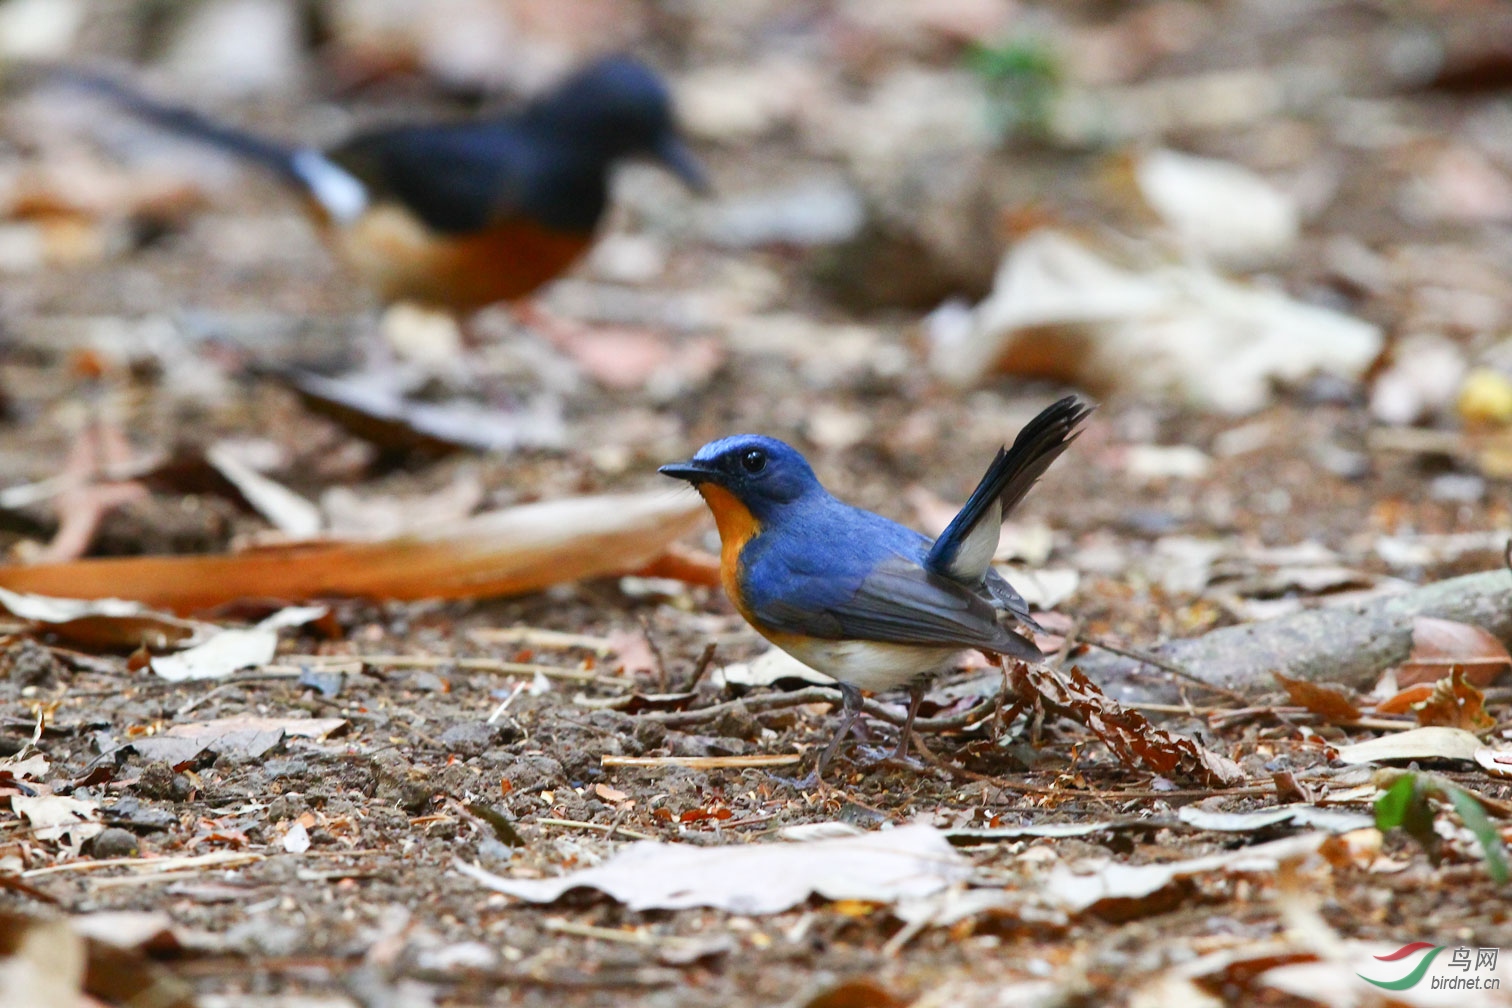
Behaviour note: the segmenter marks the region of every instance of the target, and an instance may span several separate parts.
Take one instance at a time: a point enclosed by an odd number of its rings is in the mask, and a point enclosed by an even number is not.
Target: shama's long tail
[[[61,68],[51,74],[53,80],[103,96],[138,118],[178,135],[199,141],[272,170],[292,184],[302,187],[306,184],[294,167],[297,149],[213,120],[190,108],[162,102],[104,74],[75,68]]]
[[[76,68],[56,68],[50,75],[51,79],[104,97],[141,120],[188,139],[193,139],[270,170],[284,181],[316,200],[332,217],[344,221],[355,218],[367,206],[368,194],[360,181],[314,149],[287,145],[212,119],[191,108],[162,102],[106,75]]]
[[[923,563],[928,569],[960,581],[975,583],[985,575],[998,542],[1000,524],[1053,462],[1077,437],[1080,426],[1095,408],[1074,396],[1068,396],[1047,407],[1023,428],[1010,448],[1000,450],[965,505],[935,542]]]

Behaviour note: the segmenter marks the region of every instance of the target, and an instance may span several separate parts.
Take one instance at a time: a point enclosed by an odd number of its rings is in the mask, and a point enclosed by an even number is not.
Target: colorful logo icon
[[[1428,942],[1418,941],[1405,945],[1391,953],[1373,957],[1382,962],[1397,962],[1408,958],[1424,950],[1429,950],[1407,974],[1396,980],[1379,980],[1357,973],[1361,978],[1378,987],[1388,990],[1399,991],[1413,987],[1421,981],[1435,958],[1446,946],[1435,946]]]

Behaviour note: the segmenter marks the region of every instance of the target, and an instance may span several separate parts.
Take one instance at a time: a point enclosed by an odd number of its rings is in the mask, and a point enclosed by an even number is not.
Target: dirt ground
[[[0,482],[12,488],[79,471],[84,431],[120,432],[130,459],[183,458],[144,479],[94,472],[92,486],[144,486],[107,502],[55,494],[0,509],[0,538],[14,564],[39,558],[67,522],[98,509],[86,556],[223,553],[269,531],[265,514],[205,482],[204,449],[221,444],[263,459],[262,474],[353,523],[440,518],[600,491],[686,494],[654,473],[711,438],[750,429],[792,441],[838,497],[936,531],[1000,445],[1076,376],[1076,362],[954,386],[929,369],[942,300],[985,298],[1002,249],[1042,225],[1108,244],[1158,231],[1157,216],[1131,192],[1130,161],[1159,146],[1246,165],[1300,206],[1300,233],[1279,260],[1226,275],[1379,326],[1383,349],[1354,375],[1289,379],[1255,408],[1231,415],[1184,393],[1083,381],[1099,412],[1013,518],[1011,580],[1045,578],[1047,647],[1102,641],[1133,648],[1502,566],[1512,416],[1466,406],[1469,376],[1512,374],[1512,120],[1508,6],[1494,3],[756,4],[738,11],[674,4],[496,5],[515,20],[524,57],[494,80],[441,80],[401,30],[384,50],[321,3],[285,5],[314,19],[283,59],[230,61],[252,84],[194,92],[195,47],[225,45],[202,20],[120,0],[87,7],[68,58],[139,63],[155,91],[278,135],[324,140],[359,123],[472,108],[479,94],[519,93],[558,61],[613,43],[634,45],[668,71],[717,190],[702,202],[650,167],[628,168],[599,248],[539,299],[547,322],[487,311],[440,351],[407,352],[422,322],[380,316],[275,182],[76,97],[17,83],[0,112],[7,219],[0,227]],[[874,764],[897,730],[870,720],[821,789],[794,786],[835,725],[831,703],[699,709],[808,685],[789,676],[759,687],[728,682],[768,649],[715,586],[632,575],[562,584],[516,598],[402,603],[334,598],[327,616],[280,634],[275,660],[215,679],[168,683],[125,649],[91,649],[33,622],[6,619],[0,755],[45,754],[47,770],[0,780],[6,796],[64,795],[91,806],[82,846],[0,811],[0,870],[13,937],[30,917],[142,910],[132,947],[163,984],[157,1006],[631,1005],[1340,1005],[1448,1003],[1423,990],[1386,994],[1353,978],[1408,941],[1476,949],[1512,946],[1506,898],[1469,826],[1438,801],[1435,857],[1406,835],[1361,824],[1388,779],[1335,758],[1338,747],[1392,733],[1312,711],[1269,681],[1234,696],[1147,671],[1181,696],[1147,716],[1240,763],[1248,782],[1224,788],[1124,763],[1082,723],[1028,712],[1001,731],[994,716],[926,735],[929,748],[966,772]],[[780,842],[786,828],[840,822],[867,832],[922,821],[948,834],[980,890],[1020,900],[911,925],[891,898],[809,899],[774,914],[701,907],[636,911],[589,889],[540,906],[486,889],[459,862],[512,878],[546,878],[601,863],[639,838],[705,847]],[[865,103],[907,74],[986,86],[964,66],[971,41],[1058,60],[1036,84],[1143,114],[1091,136],[1014,92],[1018,131],[983,144],[968,182],[950,182],[952,150],[902,112],[891,120]],[[433,451],[361,432],[297,392],[302,374],[400,375],[410,399],[559,417],[516,449]],[[1213,866],[1147,891],[1125,890],[1107,867],[1181,862],[1317,832],[1318,850],[1260,868]],[[238,715],[277,720],[274,745],[222,740],[179,758],[136,742]],[[973,660],[932,687],[923,717],[959,715],[998,688],[999,672]],[[1479,795],[1502,833],[1512,784],[1466,758],[1417,762]],[[802,764],[724,769],[604,766],[603,757],[750,756],[802,753]],[[838,148],[894,129],[918,129],[908,162],[884,178]],[[1305,804],[1356,815],[1350,827],[1180,818],[1281,808]],[[1074,909],[1046,900],[1049,873],[1070,866],[1107,882],[1109,898]],[[840,177],[865,218],[844,238],[810,240],[802,226],[850,204],[809,184]],[[1505,743],[1509,692],[1487,679],[1482,743]],[[256,600],[203,617],[230,626],[279,608]],[[1316,982],[1268,984],[1269,969],[1326,966]],[[1082,835],[1013,835],[1012,828],[1079,824]],[[288,730],[297,719],[340,719],[308,738]],[[95,985],[98,1004],[147,1003]],[[718,551],[711,524],[684,544]]]

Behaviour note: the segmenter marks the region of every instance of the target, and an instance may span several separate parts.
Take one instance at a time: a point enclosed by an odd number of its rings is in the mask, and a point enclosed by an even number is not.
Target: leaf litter
[[[55,596],[112,595],[198,616],[181,627],[152,611],[2,618],[2,799],[66,798],[87,817],[53,840],[13,810],[0,817],[0,880],[12,898],[161,912],[172,936],[116,921],[139,965],[170,969],[212,1003],[432,1004],[497,998],[553,1004],[936,1005],[1065,1002],[1359,1004],[1370,964],[1411,935],[1507,947],[1486,851],[1507,807],[1505,651],[1510,624],[1500,490],[1509,466],[1505,273],[1492,222],[1505,171],[1493,98],[1439,90],[1378,57],[1383,38],[1435,46],[1446,15],[1414,8],[1406,22],[1357,7],[1312,12],[1304,45],[1283,12],[1184,5],[1059,11],[1026,40],[1016,7],[974,4],[876,14],[847,4],[814,18],[714,6],[658,25],[674,91],[705,89],[698,130],[721,186],[707,208],[626,172],[606,250],[542,296],[551,312],[600,330],[563,347],[496,311],[446,331],[405,322],[402,373],[340,372],[372,308],[258,187],[107,119],[91,145],[81,117],[23,94],[5,112],[25,185],[0,180],[0,264],[12,279],[0,389],[8,557],[35,560],[58,533],[80,563],[2,570]],[[733,429],[765,430],[798,444],[843,497],[936,531],[998,445],[1050,390],[997,374],[1000,367],[1102,380],[1105,418],[1027,501],[1002,551],[1066,660],[1035,696],[997,698],[999,671],[965,660],[927,695],[920,719],[938,765],[870,766],[903,715],[895,696],[869,698],[866,735],[847,741],[831,789],[798,792],[761,763],[811,755],[834,719],[835,692],[760,658],[765,647],[721,600],[702,506],[654,487],[654,465]],[[805,833],[880,838],[915,821],[946,836],[965,875],[915,902],[806,897],[769,914],[700,907],[639,912],[600,896],[516,904],[453,869],[458,858],[505,880],[553,884],[613,861],[636,837],[722,857]],[[423,35],[353,4],[310,51],[287,31],[283,66],[315,71],[267,92],[268,118],[304,139],[305,81],[370,74],[341,97],[377,120],[429,87],[390,68],[441,67],[470,94],[524,90],[586,37],[597,47],[642,23],[643,11],[615,3],[561,6],[549,32],[508,4],[454,6]],[[170,683],[150,662],[308,599],[331,611],[232,657],[245,671]],[[1437,774],[1485,812],[1428,797],[1437,864],[1408,836],[1360,824],[1400,773]],[[762,248],[702,236],[754,186],[801,195],[806,219],[848,222],[826,238],[757,226]],[[491,557],[489,514],[552,511],[572,541],[533,560],[530,532]],[[966,333],[963,356],[935,358],[970,390],[934,388],[915,329],[946,295],[985,305],[931,316],[925,338]],[[1036,251],[1066,269],[1019,304],[991,290],[993,266]],[[114,440],[113,456],[63,481],[84,488],[61,512],[56,467],[86,427]],[[0,963],[30,972],[36,950],[77,951],[78,917]],[[967,46],[1009,79],[978,89],[958,58]],[[509,37],[510,66],[495,76],[474,40]],[[1107,663],[1090,641],[1138,652],[1169,639],[1192,645]],[[210,21],[170,12],[152,23],[197,39]],[[534,436],[565,449],[457,452]],[[1462,624],[1436,653],[1419,617]],[[1247,36],[1266,24],[1241,64],[1213,40]],[[67,998],[80,973],[56,956],[45,965]],[[54,49],[100,34],[55,22]],[[996,149],[986,121],[1033,133]],[[321,741],[290,734],[326,719],[346,722]],[[777,60],[747,47],[775,37],[797,43]],[[1444,31],[1445,66],[1462,65],[1464,41]],[[729,104],[754,79],[761,115]],[[213,474],[207,446],[239,445]],[[1151,353],[1098,358],[1134,338]],[[166,470],[188,457],[205,486]],[[838,271],[862,305],[829,293]]]

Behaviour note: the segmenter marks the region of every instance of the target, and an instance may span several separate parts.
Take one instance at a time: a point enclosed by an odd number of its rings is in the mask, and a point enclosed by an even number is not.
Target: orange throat
[[[739,572],[740,556],[744,548],[761,530],[760,524],[743,503],[726,489],[711,483],[700,483],[696,487],[713,514],[721,540],[721,582],[728,596],[743,616],[750,620],[739,585]]]

